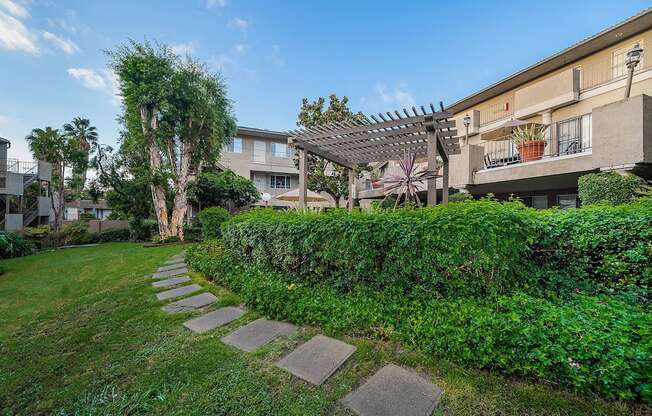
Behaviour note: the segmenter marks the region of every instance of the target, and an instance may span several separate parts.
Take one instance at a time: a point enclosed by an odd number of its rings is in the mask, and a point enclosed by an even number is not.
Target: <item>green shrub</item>
[[[201,211],[198,216],[201,227],[202,238],[206,240],[220,237],[221,233],[220,229],[221,225],[229,219],[229,214],[226,209],[219,207],[210,207],[212,208],[207,208]]]
[[[147,219],[135,218],[129,221],[130,239],[134,241],[150,241],[154,235],[158,235],[158,222],[153,219]]]
[[[635,175],[624,175],[614,172],[601,172],[584,175],[578,179],[578,190],[580,201],[585,205],[604,203],[613,205],[617,205],[631,202],[640,196],[647,188],[645,180]]]
[[[529,253],[528,245],[533,238],[531,218],[521,204],[500,204],[492,202],[450,204],[448,208],[442,207],[389,211],[348,213],[342,210],[319,213],[282,212],[267,210],[256,210],[237,216],[223,227],[225,246],[239,259],[297,276],[300,281],[325,284],[345,292],[357,286],[364,286],[379,289],[391,285],[398,285],[406,289],[421,285],[438,293],[475,294],[497,293],[512,289],[520,283],[515,278],[525,266],[524,261]]]
[[[23,256],[31,254],[33,247],[31,243],[23,238],[22,236],[16,233],[0,231],[0,259],[4,259]]]
[[[218,242],[213,240],[189,249],[187,260],[190,266],[239,293],[248,305],[275,319],[286,319],[298,324],[318,324],[331,331],[390,338],[424,351],[466,365],[500,371],[509,374],[536,378],[568,386],[582,392],[595,393],[608,398],[634,399],[652,402],[652,341],[652,317],[644,307],[625,303],[611,297],[576,294],[565,300],[540,298],[520,293],[501,295],[485,299],[460,296],[440,298],[422,286],[406,291],[400,286],[388,286],[375,291],[359,285],[347,294],[325,285],[312,285],[302,281],[292,274],[269,271],[237,260]]]
[[[201,227],[198,222],[194,222],[193,224],[189,225],[184,225],[184,239],[187,241],[201,241],[201,231],[202,233]]]
[[[473,196],[469,193],[465,192],[458,192],[453,194],[449,195],[449,202],[459,202],[470,201],[474,200]]]
[[[570,210],[535,211],[515,202],[500,203],[484,200],[424,209],[353,213],[334,211],[322,214],[256,210],[237,216],[223,226],[223,240],[230,252],[239,259],[292,275],[302,282],[325,284],[342,291],[348,291],[359,285],[376,289],[397,284],[405,290],[421,285],[439,296],[484,296],[518,290],[536,294],[546,290],[565,296],[575,290],[634,293],[637,298],[649,298],[652,278],[652,203],[640,203],[615,207],[601,206]]]
[[[66,245],[79,245],[96,243],[98,240],[98,235],[89,231],[88,221],[84,220],[80,220],[68,224],[63,227],[62,232],[64,236]]]
[[[113,230],[108,230],[100,232],[98,236],[98,241],[102,242],[125,241],[130,241],[130,229],[111,229]]]

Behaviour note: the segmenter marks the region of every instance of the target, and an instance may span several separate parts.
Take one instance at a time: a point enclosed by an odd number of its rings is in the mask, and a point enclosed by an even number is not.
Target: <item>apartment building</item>
[[[458,131],[462,136],[462,154],[451,157],[451,186],[478,195],[493,193],[500,197],[519,196],[529,205],[540,208],[555,206],[573,207],[578,205],[577,179],[585,173],[612,170],[632,172],[650,180],[652,173],[652,8],[640,13],[454,103],[447,108],[453,112]],[[511,126],[524,122],[547,125],[544,153],[535,160],[526,161],[520,156],[510,133]],[[627,53],[638,47],[644,51],[633,75],[630,98],[624,99],[628,76]]]
[[[52,169],[51,164],[43,161],[21,161],[16,159],[8,158],[8,150],[11,145],[10,141],[0,137],[0,230],[11,231],[16,231],[31,225],[47,223],[51,212],[51,202],[47,194],[47,183],[51,181]]]
[[[239,126],[233,140],[223,149],[219,163],[225,168],[231,169],[236,173],[252,180],[261,195],[266,193],[271,196],[271,200],[267,202],[260,200],[255,205],[266,205],[274,207],[289,207],[297,205],[291,201],[279,200],[277,196],[297,188],[299,184],[298,170],[294,164],[294,150],[288,144],[288,135],[285,133],[261,129]],[[321,203],[311,203],[311,205],[324,205]]]

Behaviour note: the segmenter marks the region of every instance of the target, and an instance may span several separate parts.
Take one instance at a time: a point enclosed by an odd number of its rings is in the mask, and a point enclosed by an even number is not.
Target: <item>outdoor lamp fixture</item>
[[[631,86],[634,72],[636,67],[639,63],[643,54],[643,50],[637,42],[632,49],[626,53],[625,63],[628,69],[628,75],[627,82],[625,90],[625,99],[629,98],[631,90]]]
[[[468,144],[468,135],[469,127],[471,123],[471,118],[467,113],[463,119],[463,123],[465,127],[466,132],[465,135],[465,143]]]

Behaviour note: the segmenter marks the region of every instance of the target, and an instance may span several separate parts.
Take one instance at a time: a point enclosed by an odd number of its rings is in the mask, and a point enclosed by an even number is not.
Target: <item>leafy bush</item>
[[[229,214],[226,209],[219,207],[211,207],[201,211],[198,216],[201,227],[202,238],[206,240],[217,238],[221,235],[220,226],[229,219]]]
[[[30,242],[26,240],[19,234],[10,232],[0,231],[0,259],[4,259],[23,256],[31,254],[33,246]]]
[[[299,324],[318,324],[330,331],[339,331],[394,339],[423,351],[466,365],[497,370],[510,374],[538,378],[572,387],[578,391],[596,393],[608,398],[635,399],[652,402],[652,360],[652,317],[644,307],[625,303],[611,297],[574,294],[567,300],[538,298],[520,292],[483,299],[458,296],[441,299],[421,285],[406,292],[402,286],[390,285],[375,291],[360,285],[346,294],[326,285],[311,285],[290,274],[271,271],[236,260],[219,242],[211,241],[189,249],[187,260],[190,266],[240,294],[247,304],[275,319],[286,319]]]
[[[578,179],[578,189],[579,197],[583,205],[604,203],[614,205],[622,204],[633,201],[643,193],[647,188],[645,180],[635,175],[624,175],[614,172],[602,172],[588,174],[583,176]]]
[[[80,220],[71,223],[64,226],[62,230],[65,240],[65,244],[70,245],[76,245],[91,244],[98,241],[98,235],[89,231],[88,221],[84,220]]]
[[[548,210],[544,212],[526,208],[519,202],[498,203],[490,199],[422,209],[355,213],[351,215],[341,211],[332,211],[324,214],[256,210],[237,216],[222,227],[224,244],[236,258],[292,275],[302,282],[325,284],[342,291],[349,291],[358,285],[378,289],[397,285],[405,290],[421,285],[439,296],[484,296],[518,290],[535,293],[548,290],[565,296],[577,288],[589,291],[603,290],[638,291],[638,296],[650,298],[650,283],[652,279],[652,203],[641,203],[616,207],[601,206],[576,210]]]
[[[150,241],[154,235],[158,235],[158,224],[156,220],[152,219],[148,219],[134,218],[129,223],[130,236],[131,240],[136,241]]]
[[[194,224],[188,225],[184,225],[184,239],[187,241],[201,241],[201,225],[197,222],[192,223]]]
[[[189,200],[202,207],[207,207],[218,206],[231,210],[244,207],[253,203],[259,198],[259,193],[253,182],[249,179],[239,175],[230,170],[226,170],[222,172],[213,172],[205,171],[199,174],[196,179],[189,184],[188,193]]]
[[[130,229],[114,229],[112,230],[102,231],[98,236],[98,240],[101,242],[126,241],[129,241],[130,237]]]
[[[449,195],[449,202],[459,202],[470,201],[474,200],[473,196],[469,193],[465,192],[458,192],[453,194]]]

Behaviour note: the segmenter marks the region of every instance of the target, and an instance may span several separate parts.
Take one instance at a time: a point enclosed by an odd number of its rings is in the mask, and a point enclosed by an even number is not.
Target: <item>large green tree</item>
[[[98,141],[98,135],[96,127],[91,125],[90,120],[80,117],[76,117],[69,123],[64,124],[63,129],[64,133],[69,137],[75,139],[80,149],[86,156],[87,162],[85,166],[80,166],[80,171],[76,172],[73,172],[74,176],[80,176],[78,181],[81,189],[83,189],[86,183],[88,167],[90,160],[90,154],[92,149],[94,148]]]
[[[340,199],[348,197],[348,169],[315,155],[310,154],[307,161],[308,188],[317,192],[325,192],[335,199],[336,207],[339,207]],[[327,108],[325,98],[321,97],[311,102],[307,98],[303,98],[297,122],[298,126],[307,128],[324,125],[335,122],[352,121],[358,120],[363,114],[352,112],[348,107],[348,99],[345,95],[341,99],[332,93],[329,97]],[[295,163],[298,167],[298,158],[295,158]]]
[[[129,151],[147,155],[147,176],[161,238],[176,236],[183,240],[183,225],[187,210],[187,186],[190,175],[198,172],[218,159],[220,150],[235,131],[235,123],[225,86],[220,77],[209,72],[204,65],[189,58],[182,60],[165,45],[132,42],[109,53],[110,65],[118,77],[124,112],[121,118],[125,128],[123,145]],[[171,216],[168,212],[168,197],[166,193],[166,185],[172,190]]]
[[[26,139],[30,149],[35,159],[50,162],[53,168],[52,177],[52,183],[48,185],[50,187],[49,192],[50,197],[55,219],[54,225],[57,230],[62,227],[65,207],[66,193],[65,183],[66,177],[66,169],[71,169],[74,171],[79,171],[87,164],[86,154],[81,150],[76,138],[70,137],[51,127],[46,127],[43,129],[39,128],[33,129]],[[56,191],[52,191],[52,184],[54,184]]]

